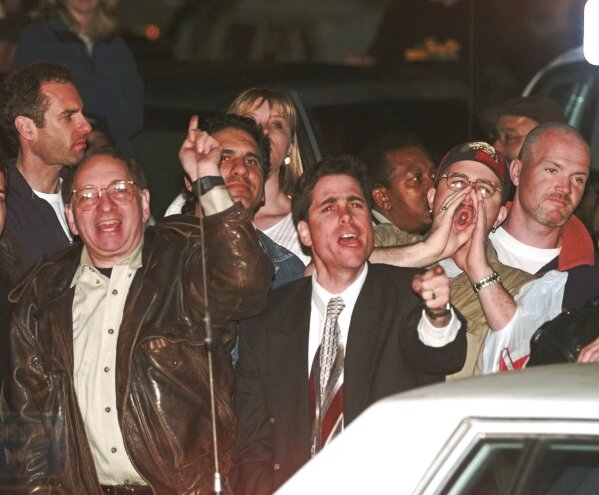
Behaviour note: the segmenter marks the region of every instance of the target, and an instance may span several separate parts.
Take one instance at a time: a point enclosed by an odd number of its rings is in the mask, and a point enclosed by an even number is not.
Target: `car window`
[[[543,94],[553,99],[562,106],[570,124],[576,127],[590,144],[592,151],[592,160],[591,169],[594,175],[599,174],[599,127],[599,68],[584,62],[575,62],[556,67],[543,74],[530,90],[530,94]]]
[[[579,129],[586,139],[590,140],[592,129],[597,112],[597,95],[599,91],[599,69],[583,63],[574,63],[552,69],[542,76],[532,89],[531,94],[543,94],[553,99],[561,105],[570,123]]]
[[[599,447],[595,438],[579,437],[552,436],[535,439],[530,438],[498,439],[482,438],[460,466],[453,478],[441,493],[448,495],[518,495],[556,495],[560,494],[579,495],[587,495],[596,494],[599,483]]]

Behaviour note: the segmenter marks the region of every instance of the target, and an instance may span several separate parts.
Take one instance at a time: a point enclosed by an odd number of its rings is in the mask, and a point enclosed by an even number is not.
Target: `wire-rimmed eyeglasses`
[[[476,179],[475,181],[471,181],[466,175],[458,173],[452,173],[448,175],[445,174],[440,177],[445,179],[448,187],[456,192],[464,189],[469,185],[473,185],[476,189],[480,191],[483,199],[488,199],[497,191],[502,191],[502,188],[498,186],[492,181],[484,179]]]
[[[133,180],[115,180],[102,189],[95,185],[87,185],[81,188],[72,190],[72,198],[76,206],[82,210],[90,210],[96,207],[100,200],[103,191],[105,191],[113,202],[117,204],[130,204],[135,195],[135,188],[137,185]]]

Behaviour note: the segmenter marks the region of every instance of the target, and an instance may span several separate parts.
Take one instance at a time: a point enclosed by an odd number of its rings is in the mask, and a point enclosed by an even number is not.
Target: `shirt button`
[[[111,447],[111,452],[114,453],[118,452],[117,451],[117,450],[114,446],[112,449]]]
[[[117,295],[118,294],[118,290],[114,289],[112,292],[113,295]]]
[[[105,371],[106,373],[110,371],[110,368],[109,367],[105,367],[104,369],[104,373]]]
[[[114,335],[114,329],[110,328],[109,330],[108,328],[108,333],[112,335],[113,333]]]
[[[105,412],[109,413],[111,410],[111,408],[110,407],[106,407],[105,410]]]
[[[268,423],[273,424],[275,423],[275,418],[271,417],[268,418]]]
[[[279,463],[275,463],[273,467],[275,471],[276,470],[280,470],[280,465]]]

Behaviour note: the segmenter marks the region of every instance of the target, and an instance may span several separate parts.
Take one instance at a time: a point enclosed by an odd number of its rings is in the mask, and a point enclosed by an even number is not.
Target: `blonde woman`
[[[303,252],[291,216],[291,195],[297,181],[303,170],[297,139],[297,113],[293,103],[289,97],[279,92],[265,88],[252,88],[241,93],[229,107],[229,113],[250,117],[258,123],[269,140],[271,148],[270,155],[271,166],[269,175],[265,183],[264,202],[257,211],[253,219],[255,226],[277,243],[293,252],[307,265],[311,258]]]

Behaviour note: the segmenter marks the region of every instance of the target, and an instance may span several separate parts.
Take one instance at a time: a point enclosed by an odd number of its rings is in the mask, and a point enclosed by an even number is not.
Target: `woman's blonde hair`
[[[290,136],[290,148],[289,153],[290,163],[285,165],[280,168],[279,177],[279,185],[282,192],[289,196],[291,195],[296,184],[303,171],[303,167],[299,150],[297,135],[297,113],[294,105],[292,101],[288,96],[277,91],[266,88],[252,88],[243,92],[233,101],[228,110],[229,113],[245,116],[249,115],[252,109],[263,104],[266,100],[270,106],[275,108],[287,122]]]
[[[110,35],[114,33],[116,29],[116,24],[113,14],[119,0],[99,0],[98,4],[89,34],[90,38],[95,39],[103,35]],[[32,17],[47,17],[57,12],[61,15],[71,30],[78,34],[79,28],[78,24],[69,11],[66,4],[66,0],[41,0],[37,9],[32,13]]]

